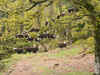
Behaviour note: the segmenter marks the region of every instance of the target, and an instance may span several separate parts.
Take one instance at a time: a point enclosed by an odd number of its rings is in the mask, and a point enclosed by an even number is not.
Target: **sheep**
[[[31,52],[36,53],[39,49],[37,46],[35,47],[31,47],[19,48],[13,48],[14,51],[19,54],[29,52],[30,53]]]
[[[22,53],[24,53],[24,49],[22,48],[13,48],[14,51],[19,54]]]
[[[52,34],[44,33],[46,34],[40,34],[38,37],[42,39],[45,38],[52,38],[52,39],[56,38],[56,35]]]
[[[63,12],[59,15],[57,15],[56,19],[60,19],[60,17],[64,17],[65,16],[65,12]]]
[[[28,37],[27,40],[31,42],[35,39],[31,37]]]
[[[26,31],[24,31],[23,33],[22,31],[22,36],[23,34],[24,38],[28,38],[29,36],[28,32]]]
[[[38,37],[42,39],[45,38],[47,38],[47,34],[40,34]]]
[[[16,34],[16,36],[14,37],[19,38],[28,38],[29,36],[29,35],[27,31],[25,31],[20,34]]]
[[[52,34],[48,34],[48,38],[56,39],[54,38],[56,38],[56,35]]]
[[[68,8],[68,13],[78,12],[77,11],[79,10],[77,8],[73,7],[72,8]]]
[[[25,37],[21,34],[16,34],[16,36],[14,37],[19,38],[23,38]]]
[[[39,29],[31,28],[33,29],[29,30],[29,32],[39,32],[41,30]]]
[[[60,43],[59,42],[58,47],[63,48],[67,46],[67,43],[65,41]]]
[[[49,24],[48,20],[47,22],[46,20],[45,25],[48,26]]]
[[[38,47],[27,47],[25,48],[24,48],[26,52],[31,52],[35,53],[39,50]]]
[[[39,42],[41,41],[41,38],[35,38],[34,41]]]

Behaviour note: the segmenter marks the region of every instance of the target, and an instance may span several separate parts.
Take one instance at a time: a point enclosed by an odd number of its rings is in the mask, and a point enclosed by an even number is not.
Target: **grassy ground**
[[[93,72],[87,72],[89,71],[85,72],[86,71],[82,72],[81,72],[72,67],[69,68],[68,66],[68,68],[63,66],[64,67],[59,67],[56,69],[52,68],[54,69],[50,69],[49,65],[50,66],[52,66],[52,64],[54,64],[59,60],[61,60],[63,63],[60,64],[64,64],[64,62],[67,62],[65,61],[63,62],[62,59],[66,58],[67,61],[67,58],[69,58],[69,56],[73,56],[71,57],[76,56],[79,54],[80,50],[82,50],[82,48],[80,47],[72,47],[74,48],[64,49],[58,49],[53,51],[53,50],[49,52],[45,53],[40,53],[34,54],[30,53],[24,54],[15,54],[11,56],[12,57],[1,61],[5,64],[5,70],[4,71],[8,69],[11,65],[16,64],[18,63],[16,62],[23,60],[21,59],[25,60],[23,59],[27,60],[26,59],[31,62],[34,62],[32,63],[31,63],[35,68],[35,69],[40,71],[41,72],[42,72],[42,75],[93,75]],[[65,70],[68,69],[74,70],[71,72],[70,71],[70,70],[68,71],[70,72],[66,72]],[[60,73],[60,69],[63,68],[64,72],[63,70],[63,72],[61,71]],[[0,71],[0,75],[3,75],[2,71],[1,73]],[[45,62],[49,62],[48,63],[44,63],[44,61],[45,59]],[[36,61],[38,61],[38,63],[34,63]],[[56,59],[57,61],[55,61]],[[42,69],[43,71],[41,71]],[[73,71],[75,70],[75,72]],[[52,60],[54,61],[51,61]],[[42,65],[44,66],[41,66]]]
[[[8,69],[10,66],[18,61],[21,61],[19,60],[24,59],[31,56],[35,55],[36,54],[29,53],[25,54],[14,54],[9,58],[3,60],[0,62],[4,64],[4,70]]]

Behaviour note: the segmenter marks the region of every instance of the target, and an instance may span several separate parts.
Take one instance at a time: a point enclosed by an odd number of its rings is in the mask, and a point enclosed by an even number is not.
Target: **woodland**
[[[73,49],[75,52],[74,47],[78,47],[79,52],[80,54],[76,54],[79,55],[81,54],[81,57],[83,57],[91,54],[92,55],[93,55],[95,59],[93,61],[95,62],[94,66],[94,70],[92,73],[94,74],[84,74],[87,75],[100,75],[100,0],[0,0],[0,72],[5,72],[6,67],[8,67],[8,63],[12,61],[12,57],[16,57],[20,58],[24,56],[31,56],[35,54],[39,56],[38,54],[46,53],[50,54],[50,51],[55,51],[55,50],[59,51],[63,51],[64,48],[65,52],[65,53],[62,54],[62,56],[66,53],[69,48]],[[58,74],[54,74],[51,75],[79,75],[77,74]],[[10,59],[11,61],[4,61],[8,59]],[[54,64],[57,66],[59,66],[59,64]],[[36,75],[43,75],[41,74],[34,74]],[[7,74],[0,74],[3,75],[9,75]],[[73,55],[73,53],[70,53],[70,55]],[[50,75],[48,74],[42,74],[45,75]],[[39,59],[38,62],[40,62]],[[29,74],[32,75],[34,75],[33,74]],[[41,56],[40,59],[42,58]],[[13,75],[15,74],[10,74]],[[25,75],[27,74],[22,74]]]

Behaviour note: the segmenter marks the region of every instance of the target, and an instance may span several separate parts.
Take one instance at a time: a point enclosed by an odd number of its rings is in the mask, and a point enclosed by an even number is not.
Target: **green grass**
[[[0,75],[3,75],[1,72]]]
[[[10,66],[14,63],[15,63],[21,59],[22,59],[32,56],[40,56],[40,57],[45,55],[47,53],[40,53],[36,54],[30,53],[26,53],[28,54],[15,54],[13,55],[9,58],[3,60],[0,62],[4,63],[5,67],[5,68],[9,68],[9,66]],[[62,50],[64,49],[60,49],[59,53],[54,53],[52,54],[48,53],[47,56],[51,58],[53,57],[56,58],[64,57],[68,55],[72,55],[73,56],[78,54],[80,50],[80,48],[79,47],[75,47],[77,48],[67,49]]]
[[[5,67],[5,71],[6,70],[13,64],[14,64],[22,59],[25,59],[32,56],[34,57],[35,56],[40,56],[38,57],[47,56],[49,58],[58,58],[67,57],[69,55],[74,56],[78,54],[80,52],[81,48],[82,47],[74,47],[70,49],[56,49],[61,51],[58,51],[60,52],[49,54],[51,53],[39,53],[35,54],[31,53],[23,54],[15,54],[13,55],[9,58],[3,60],[0,62],[4,63]],[[43,73],[44,71],[43,75],[50,75],[54,73],[54,74],[61,75],[93,75],[93,73],[87,72],[76,72],[62,73],[57,73],[56,70],[51,70],[47,68],[49,67],[43,66],[37,68],[40,69],[44,70]],[[2,72],[0,72],[0,75],[2,75]]]
[[[53,54],[55,53],[52,54],[48,54],[49,57],[59,57],[57,58],[62,57],[69,56],[69,55],[73,56],[77,55],[80,51],[81,48],[79,47],[74,47],[76,48],[68,49],[58,49],[61,51],[58,53]]]
[[[64,74],[65,75],[93,75],[93,73],[91,72],[71,72]]]
[[[33,56],[35,54],[26,53],[28,54],[14,54],[9,58],[2,60],[0,63],[3,63],[4,65],[4,70],[3,71],[7,70],[11,65],[16,63],[18,61],[22,59],[26,58],[30,56]],[[1,74],[0,73],[0,75],[1,75]]]
[[[93,75],[93,72],[77,72],[79,71],[75,72],[77,71],[73,72],[65,72],[61,73],[63,72],[58,72],[54,69],[49,69],[49,68],[45,66],[41,66],[40,68],[39,66],[37,70],[42,70],[42,71],[41,75]]]

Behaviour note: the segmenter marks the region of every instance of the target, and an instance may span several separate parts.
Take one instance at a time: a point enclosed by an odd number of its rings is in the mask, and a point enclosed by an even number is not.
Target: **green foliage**
[[[22,47],[28,45],[28,46],[32,46],[32,43],[30,44],[25,40],[22,39],[20,40],[20,41],[16,40],[13,36],[15,36],[18,32],[18,34],[23,32],[25,29],[25,31],[29,31],[32,28],[40,28],[40,32],[39,33],[31,32],[29,34],[30,36],[35,38],[39,34],[43,33],[47,31],[51,33],[55,34],[59,37],[58,41],[63,39],[64,40],[69,40],[69,38],[75,40],[86,38],[93,36],[94,27],[92,25],[90,19],[90,17],[86,16],[84,16],[84,13],[91,14],[87,11],[91,10],[90,11],[94,9],[95,10],[99,9],[98,1],[91,0],[90,3],[88,1],[87,3],[85,1],[78,1],[80,2],[79,5],[81,4],[83,4],[82,5],[82,9],[81,7],[80,9],[78,5],[75,5],[73,0],[71,1],[73,2],[66,0],[68,1],[64,0],[60,1],[61,0],[56,0],[48,6],[46,6],[50,3],[48,2],[53,0],[48,0],[47,2],[41,3],[41,0],[36,1],[37,0],[33,0],[35,1],[38,3],[40,2],[41,4],[37,4],[36,7],[35,7],[28,11],[26,11],[26,9],[31,7],[32,3],[31,3],[27,0],[25,0],[23,3],[23,0],[18,0],[13,2],[13,1],[2,0],[0,1],[1,11],[6,12],[7,12],[8,16],[9,17],[2,17],[0,20],[0,30],[4,30],[1,37],[2,37],[2,41],[6,39],[7,40],[6,43],[8,43],[9,41],[9,44],[11,47],[14,46]],[[68,10],[70,7],[74,7],[78,8],[78,10],[77,12],[69,13],[68,14]],[[65,13],[65,15],[60,17],[58,20],[57,17],[58,16],[63,13],[64,11]],[[45,21],[48,21],[49,23],[49,25],[47,26],[45,26]],[[71,31],[68,31],[68,35],[65,35],[66,30],[69,30]],[[93,7],[96,3],[97,4],[95,8]],[[11,43],[10,43],[10,39],[13,42]],[[5,26],[3,29],[2,26]],[[84,4],[81,3],[86,3],[86,4]],[[23,44],[22,41],[21,40],[24,40],[23,41]],[[13,43],[16,42],[16,44]],[[89,9],[84,9],[87,8]],[[55,41],[54,44],[56,43]],[[76,3],[76,0],[75,1]],[[52,41],[51,42],[52,44]]]
[[[84,40],[85,39],[81,39],[75,42],[74,45],[79,45],[83,47],[83,50],[86,50],[85,53],[88,54],[94,53],[95,49],[95,43],[94,45],[95,42],[93,37],[90,37],[86,39]]]
[[[55,40],[45,39],[41,41],[40,41],[39,45],[44,44],[48,44],[50,50],[51,49],[56,48],[59,41],[68,41],[72,40],[76,41],[82,39],[88,39],[88,38],[93,36],[94,35],[93,30],[94,32],[94,27],[91,22],[90,17],[86,16],[84,16],[85,12],[87,15],[90,15],[90,12],[88,11],[95,10],[97,13],[99,8],[100,8],[99,5],[98,1],[92,0],[89,3],[87,0],[83,1],[79,0],[79,2],[75,1],[63,0],[53,0],[55,1],[49,0],[45,2],[41,3],[41,0],[33,0],[38,3],[37,4],[37,5],[31,9],[27,11],[25,10],[31,7],[32,5],[29,0],[25,0],[23,3],[23,0],[16,0],[18,1],[12,0],[1,0],[0,3],[0,11],[2,18],[1,16],[0,23],[0,34],[1,32],[0,40],[1,50],[0,48],[1,53],[4,52],[4,53],[8,53],[11,49],[12,52],[14,47],[18,47],[32,46],[35,44],[37,44],[38,43],[34,41],[32,42],[28,42],[25,38],[23,39],[16,39],[15,36],[16,34],[20,34],[24,31],[28,31],[32,28],[38,28],[41,30],[38,32],[29,32],[29,36],[33,38],[37,38],[38,35],[43,33],[47,31],[52,34],[56,34],[57,38]],[[76,12],[68,13],[68,9],[70,8],[73,7],[78,8],[78,11]],[[61,15],[64,11],[65,13],[65,15],[59,17],[61,18],[57,19],[57,16]],[[49,23],[49,25],[45,26],[45,22],[48,21]],[[87,41],[90,47],[91,44],[90,41]],[[80,3],[82,5],[80,9],[79,7]],[[76,2],[77,4],[77,5],[73,3]],[[81,42],[80,40],[79,42]],[[41,4],[38,4],[39,3]],[[98,18],[99,20],[99,17]]]
[[[94,30],[95,30],[93,22],[91,20],[91,15],[94,15],[98,21],[97,23],[99,26],[100,14],[99,16],[100,10],[100,4],[99,0],[78,0],[80,1],[75,0],[32,0],[32,2],[31,2],[28,0],[22,1],[24,0],[0,0],[0,53],[3,54],[8,54],[7,56],[11,54],[8,52],[12,52],[13,54],[13,48],[17,47],[20,48],[27,47],[25,46],[32,47],[34,44],[45,45],[45,43],[49,50],[56,48],[59,41],[68,41],[73,40],[75,45],[84,44],[87,48],[88,46],[91,51],[94,49],[94,40],[93,38],[94,34]],[[30,42],[25,39],[26,38],[21,39],[15,38],[15,35],[18,34],[22,34],[23,31],[27,31],[27,32],[32,28],[38,28],[41,30],[38,32],[29,32],[29,36],[33,38],[37,38],[38,35],[43,33],[48,32],[52,34],[54,34],[58,37],[54,40],[48,39],[47,38],[42,40],[39,42],[34,42],[36,41]],[[79,10],[71,13],[68,12],[69,8],[73,8],[73,7],[78,9]],[[49,23],[46,27],[45,23],[47,20]],[[64,12],[65,12],[64,16],[62,16],[60,15]],[[62,55],[66,52],[63,52],[59,55]],[[57,16],[60,16],[60,18],[57,18]],[[35,1],[35,3],[33,2]],[[88,51],[87,53],[89,53]],[[27,10],[28,9],[30,10]]]
[[[15,45],[15,47],[19,48],[23,48],[28,46],[31,47],[33,46],[33,44],[29,42],[25,42],[23,41],[21,42],[17,42]]]

